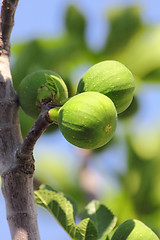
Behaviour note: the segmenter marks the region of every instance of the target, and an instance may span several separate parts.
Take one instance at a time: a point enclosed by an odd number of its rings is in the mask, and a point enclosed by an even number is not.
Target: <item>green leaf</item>
[[[86,20],[82,13],[73,5],[70,5],[67,10],[65,18],[65,21],[67,30],[71,35],[72,36],[76,37],[76,39],[80,38],[80,41],[83,37],[84,38],[85,29],[86,25]]]
[[[132,38],[123,51],[119,52],[120,53],[116,55],[116,59],[121,62],[128,67],[133,74],[141,79],[141,78],[145,78],[149,73],[153,72],[157,69],[160,68],[160,28],[156,26],[152,26],[150,27],[146,27],[142,29],[134,36]]]
[[[62,195],[72,204],[73,210],[74,219],[77,215],[78,209],[78,208],[76,203],[73,199],[61,192],[58,193]],[[39,189],[42,190],[46,189],[52,191],[56,192],[57,194],[58,192],[58,191],[54,189],[50,186],[46,184],[41,184],[43,185],[40,185]]]
[[[97,238],[97,233],[96,229],[94,225],[90,220],[88,217],[87,219],[83,219],[77,226],[77,228],[75,240],[86,240],[84,239],[92,240],[96,240]]]
[[[39,45],[38,41],[36,40],[29,42],[21,47],[21,51],[17,54],[15,59],[13,60],[15,61],[12,68],[12,72],[14,88],[17,90],[20,83],[23,78],[28,74],[37,70],[42,69],[43,69],[44,55],[44,53]],[[14,55],[14,52],[13,53]]]
[[[86,218],[90,218],[96,227],[98,232],[98,239],[101,240],[106,240],[107,236],[112,230],[115,226],[117,221],[117,217],[104,205],[99,202],[100,201],[93,200],[87,205],[85,210],[82,215],[82,217]]]
[[[61,104],[63,104],[66,100],[67,102],[68,94],[68,90],[62,78],[59,76],[55,74],[56,75],[51,75],[45,74],[46,78],[46,82],[45,86],[53,93],[55,100],[56,100]]]
[[[138,6],[130,6],[132,7],[122,8],[115,8],[109,11],[108,15],[108,19],[110,24],[110,31],[107,42],[106,46],[105,51],[108,54],[112,54],[124,48],[125,46],[136,33],[142,26],[142,22],[140,18],[140,10]]]
[[[55,76],[51,76],[47,74],[45,74],[46,78],[46,84],[45,85],[51,92],[56,93],[57,93],[58,90],[56,84],[54,80],[56,77]]]
[[[155,83],[160,82],[160,67],[156,69],[155,69],[146,75],[142,80],[144,81],[153,83],[154,82]]]
[[[44,189],[36,191],[35,192],[35,199],[36,203],[42,206],[48,210],[57,220],[65,230],[71,237],[72,239],[79,240],[96,240],[97,238],[97,233],[96,229],[94,225],[90,220],[91,219],[85,219],[82,221],[77,225],[76,224],[73,215],[73,207],[70,201],[69,201],[65,198],[63,194],[56,192],[52,190]],[[41,187],[45,189],[45,186]]]

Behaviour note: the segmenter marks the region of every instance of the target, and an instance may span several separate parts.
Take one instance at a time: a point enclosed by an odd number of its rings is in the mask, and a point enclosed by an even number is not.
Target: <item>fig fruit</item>
[[[112,137],[115,131],[117,122],[117,113],[114,105],[112,101],[106,96],[100,93],[96,92],[85,92],[80,94],[76,95],[71,98],[60,108],[58,116],[58,124],[61,131],[65,138],[72,144],[81,148],[88,149],[93,149],[98,148],[106,144]]]
[[[135,88],[135,82],[134,78],[132,74],[124,65],[119,62],[110,60],[112,61],[103,61],[94,65],[90,68],[86,72],[81,79],[78,85],[77,92],[78,93],[84,92],[91,91],[99,92],[107,96],[112,100],[116,107],[117,111],[117,113],[120,113],[127,109],[131,102],[133,97],[133,93]]]
[[[112,240],[159,240],[158,236],[148,227],[145,224],[138,220],[132,219],[134,220],[130,219],[119,225],[119,226],[114,233],[111,239]]]
[[[37,71],[26,76],[20,83],[18,91],[19,101],[23,111],[31,117],[36,119],[38,116],[41,110],[42,102],[51,102],[56,105],[63,105],[64,102],[67,101],[68,97],[68,91],[66,86],[62,78],[56,73],[52,71],[46,70],[40,70],[42,71]]]

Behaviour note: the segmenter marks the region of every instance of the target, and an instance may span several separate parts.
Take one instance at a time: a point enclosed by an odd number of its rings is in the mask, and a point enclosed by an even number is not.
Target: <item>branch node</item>
[[[25,154],[19,150],[18,149],[16,153],[16,157],[17,163],[16,161],[16,166],[15,170],[21,172],[22,172],[28,175],[29,174],[33,175],[35,169],[34,162],[35,162],[34,159],[33,155],[29,156],[28,154]]]

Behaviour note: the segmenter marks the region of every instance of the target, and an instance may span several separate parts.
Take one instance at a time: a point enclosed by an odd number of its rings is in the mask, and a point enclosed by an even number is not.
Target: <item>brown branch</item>
[[[21,161],[25,162],[32,157],[34,147],[36,143],[39,138],[47,128],[53,121],[50,120],[48,114],[49,109],[53,108],[53,104],[49,102],[43,106],[42,110],[39,116],[32,127],[29,131],[23,142],[23,143],[20,148],[17,152],[17,156],[20,157]]]
[[[39,240],[40,238],[37,223],[37,217],[34,200],[33,183],[33,175],[31,174],[27,174],[20,171],[18,170],[20,169],[15,169],[15,171],[11,171],[6,173],[7,174],[2,175],[2,190],[5,200],[6,207],[7,217],[8,222],[12,238],[12,240]]]
[[[5,54],[9,55],[10,53],[10,37],[12,29],[14,25],[14,17],[15,13],[18,3],[19,0],[2,0],[1,7],[1,12],[0,29],[0,54],[4,53]]]
[[[19,0],[2,0],[0,23],[0,168],[2,191],[5,199],[7,216],[12,239],[17,240],[39,240],[40,238],[37,223],[37,215],[34,201],[33,184],[34,162],[32,154],[29,158],[24,161],[21,155],[17,159],[16,151],[26,144],[22,143],[22,139],[18,117],[18,105],[17,96],[14,90],[12,80],[10,69],[10,63],[9,59],[10,51],[10,37],[14,22],[14,14]]]

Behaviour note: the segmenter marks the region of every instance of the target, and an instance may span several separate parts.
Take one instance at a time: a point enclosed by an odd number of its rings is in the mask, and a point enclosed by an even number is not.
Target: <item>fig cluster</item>
[[[48,111],[51,121],[57,123],[64,137],[72,144],[78,147],[88,149],[95,149],[101,147],[110,141],[113,136],[116,129],[117,119],[117,114],[118,114],[126,110],[132,101],[135,85],[135,81],[131,72],[122,64],[116,61],[104,61],[94,65],[85,72],[77,87],[77,94],[69,99],[68,96],[68,91],[64,81],[57,73],[46,70],[39,71],[26,76],[22,81],[19,87],[18,93],[19,97],[19,101],[22,108],[29,116],[36,118],[40,112],[43,105],[49,102],[53,102],[53,107]]]

